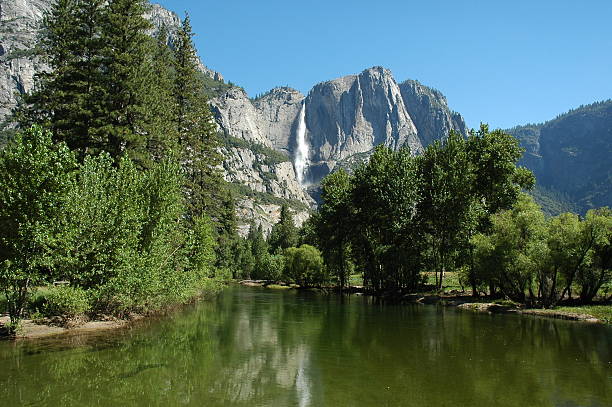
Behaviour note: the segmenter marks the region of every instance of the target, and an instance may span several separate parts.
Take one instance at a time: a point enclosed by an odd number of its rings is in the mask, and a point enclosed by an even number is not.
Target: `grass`
[[[587,314],[598,319],[607,323],[612,323],[612,305],[586,305],[582,306],[564,306],[556,307],[553,311],[567,312],[571,313],[580,314]]]
[[[291,287],[289,286],[280,285],[276,284],[269,284],[271,285],[267,285],[266,288],[271,289],[284,290],[291,289]]]
[[[443,291],[452,291],[454,290],[459,291],[467,290],[469,287],[462,287],[459,280],[459,272],[446,272],[444,276],[443,283]],[[436,282],[436,274],[432,272],[422,273],[427,277],[426,283],[427,285],[434,286]]]
[[[362,274],[358,273],[360,274],[354,274],[349,277],[349,282],[348,282],[350,286],[363,286],[363,278]]]

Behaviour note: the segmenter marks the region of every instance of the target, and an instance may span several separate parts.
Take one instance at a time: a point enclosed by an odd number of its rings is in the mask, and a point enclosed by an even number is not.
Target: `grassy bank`
[[[587,315],[591,316],[603,322],[608,324],[612,324],[612,304],[607,305],[594,305],[572,306],[566,306],[556,307],[553,311],[569,313]]]
[[[148,316],[170,311],[189,303],[214,297],[227,285],[227,281],[219,278],[211,278],[202,283],[199,290],[190,296],[185,296],[163,303],[159,303],[149,308],[141,308],[132,312],[121,314],[109,314],[101,312],[84,298],[76,298],[67,293],[74,292],[66,287],[45,286],[37,288],[28,301],[25,317],[21,322],[16,333],[17,338],[37,338],[70,332],[94,331],[119,328],[131,322]],[[10,319],[6,313],[7,307],[6,300],[3,296],[0,300],[0,336],[8,337],[8,326]],[[91,293],[88,297],[92,298],[96,295]]]

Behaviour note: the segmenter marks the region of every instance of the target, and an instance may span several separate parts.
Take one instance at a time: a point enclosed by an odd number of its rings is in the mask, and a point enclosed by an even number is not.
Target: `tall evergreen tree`
[[[102,51],[103,65],[105,72],[103,78],[104,96],[102,101],[104,114],[99,118],[105,121],[98,130],[98,135],[104,143],[105,150],[110,152],[112,156],[117,157],[125,153],[140,162],[147,160],[146,148],[147,146],[146,121],[152,108],[146,104],[147,87],[154,81],[151,68],[148,30],[151,26],[144,16],[146,9],[145,0],[110,0],[104,10],[102,22],[102,40],[104,44]]]
[[[255,263],[253,274],[253,277],[260,279],[265,279],[265,264],[269,255],[268,249],[268,245],[265,239],[261,225],[257,226],[253,223],[251,223],[247,239],[250,243],[251,250]]]
[[[174,51],[175,69],[174,95],[176,116],[175,123],[181,147],[182,160],[186,167],[188,182],[187,186],[189,195],[188,204],[189,210],[192,216],[199,216],[203,213],[208,213],[215,221],[219,222],[222,215],[224,203],[223,190],[224,182],[219,168],[222,158],[218,150],[220,146],[215,122],[207,101],[202,92],[203,86],[196,53],[192,40],[193,34],[189,16],[186,16],[177,34]]]
[[[287,205],[283,205],[281,208],[280,219],[278,223],[273,228],[269,237],[269,243],[272,251],[276,252],[292,247],[296,247],[299,239],[298,230],[295,224],[292,213]]]
[[[101,31],[104,0],[57,0],[44,18],[42,26],[45,34],[39,45],[43,58],[50,70],[36,75],[36,86],[32,92],[25,95],[15,113],[15,119],[23,128],[38,122],[51,130],[55,138],[66,142],[71,149],[76,150],[82,155],[87,152],[99,150],[102,146],[101,140],[97,138],[97,129],[103,122],[100,118],[102,114],[100,103],[105,93],[102,84],[102,61],[101,50],[103,46]]]
[[[169,36],[167,27],[163,25],[150,44],[152,50],[151,55],[152,73],[154,78],[149,85],[149,91],[145,93],[146,103],[151,113],[148,118],[149,135],[147,148],[154,160],[161,158],[178,149],[178,130],[175,125],[176,111],[176,104],[173,99],[174,93],[175,67],[174,53],[169,45]]]
[[[171,122],[171,117],[162,115],[169,109],[156,103],[170,95],[169,83],[167,92],[160,91],[161,82],[154,80],[154,59],[152,41],[147,34],[150,24],[144,17],[146,6],[145,0],[57,0],[43,21],[44,36],[39,46],[50,70],[37,75],[37,85],[34,91],[25,96],[15,115],[16,120],[24,127],[32,123],[40,123],[51,130],[58,140],[65,141],[71,149],[78,151],[80,157],[89,154],[107,150],[115,159],[122,155],[127,154],[141,163],[148,161],[148,139],[165,131],[162,121]]]

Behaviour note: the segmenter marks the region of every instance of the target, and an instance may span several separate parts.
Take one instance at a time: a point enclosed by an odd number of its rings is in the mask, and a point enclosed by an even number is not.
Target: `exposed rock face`
[[[49,6],[50,0],[0,0],[0,124],[17,103],[17,94],[30,91],[34,85],[34,75],[46,67],[36,58],[32,58],[31,50],[36,43],[39,30],[39,24],[45,11]]]
[[[267,146],[272,146],[262,129],[264,126],[258,112],[253,105],[243,89],[236,87],[232,87],[223,95],[211,100],[211,107],[221,130],[230,136],[258,143]]]
[[[442,93],[432,88],[425,86],[414,80],[408,80],[400,84],[400,88],[404,103],[410,116],[414,122],[418,131],[419,138],[423,146],[428,146],[434,141],[446,137],[452,129],[466,135],[467,131],[466,125],[461,115],[449,109],[446,98]]]
[[[171,46],[173,45],[176,34],[182,23],[178,15],[175,13],[166,9],[158,4],[151,4],[150,9],[145,15],[148,20],[152,23],[153,27],[150,34],[154,36],[160,31],[163,26],[167,28],[169,36],[168,40]],[[198,62],[198,68],[199,70],[215,80],[223,82],[224,78],[220,73],[210,69],[199,59]]]
[[[17,94],[22,94],[31,90],[34,85],[34,75],[47,67],[37,58],[33,57],[32,51],[40,31],[40,25],[45,11],[48,10],[53,0],[0,0],[0,123],[4,120],[17,103]],[[152,23],[154,27],[151,31],[151,35],[157,33],[164,24],[169,31],[169,42],[173,43],[173,35],[180,26],[180,19],[176,14],[156,4],[152,4],[146,16]],[[199,61],[200,70],[212,78],[222,81],[223,77],[218,73],[209,69]]]
[[[326,175],[338,167],[353,168],[367,160],[376,146],[382,144],[396,149],[406,145],[416,154],[422,152],[424,144],[446,137],[451,129],[466,133],[465,124],[460,115],[451,112],[443,95],[422,85],[410,82],[404,83],[404,91],[397,83],[389,70],[375,66],[357,75],[351,75],[316,85],[306,97],[296,90],[288,88],[276,88],[255,100],[250,100],[242,89],[234,88],[213,99],[211,103],[221,130],[230,136],[261,144],[287,153],[295,159],[297,151],[297,136],[302,106],[306,108],[305,123],[310,162],[306,174],[307,184],[315,186]],[[310,195],[316,197],[317,188],[309,188]],[[291,185],[298,184],[295,173],[292,181],[287,181]],[[424,136],[420,139],[419,126],[423,129]],[[416,117],[418,121],[413,121],[410,112]],[[248,171],[243,165],[239,171]],[[227,171],[238,171],[236,167]]]
[[[223,164],[226,181],[242,187],[241,198],[236,202],[240,223],[240,231],[243,235],[248,233],[248,222],[253,221],[257,224],[262,226],[265,232],[269,232],[274,224],[278,222],[280,215],[280,199],[290,203],[294,210],[296,222],[300,225],[308,218],[310,207],[315,203],[296,180],[293,164],[289,161],[277,162],[270,162],[270,158],[264,153],[245,148],[232,147],[224,151],[226,158]]]
[[[306,99],[306,114],[307,136],[312,152],[311,159],[315,168],[326,167],[333,170],[335,162],[360,153],[368,152],[378,145],[383,144],[392,148],[407,146],[415,153],[421,152],[423,147],[417,135],[417,130],[406,108],[398,85],[389,70],[380,67],[376,67],[364,71],[358,75],[348,76],[320,84],[315,86]],[[311,181],[318,182],[326,172],[324,168],[315,174],[311,174]]]
[[[226,159],[223,165],[226,179],[238,191],[237,212],[242,221],[241,232],[246,233],[248,222],[252,220],[269,230],[278,219],[281,203],[289,203],[295,212],[295,219],[301,224],[308,216],[308,210],[314,202],[296,176],[293,162],[297,149],[297,135],[301,120],[300,112],[305,105],[304,125],[310,163],[306,179],[313,186],[308,190],[316,196],[316,183],[338,166],[351,168],[368,159],[376,145],[383,144],[395,149],[406,145],[416,154],[434,139],[445,137],[451,128],[466,132],[463,119],[449,110],[444,95],[410,80],[399,86],[389,70],[379,67],[368,69],[363,72],[316,85],[307,97],[294,89],[276,88],[252,101],[242,88],[222,84],[223,77],[200,63],[200,70],[217,81],[212,94],[211,106],[219,127],[229,142],[224,149]],[[36,41],[42,16],[53,0],[0,0],[0,122],[16,104],[15,92],[22,93],[31,90],[34,85],[34,75],[46,67],[29,53]],[[179,16],[154,3],[145,16],[154,24],[150,34],[155,35],[164,26],[168,29],[170,47],[181,24]]]
[[[291,136],[296,133],[297,119],[304,102],[305,96],[298,91],[290,88],[282,87],[284,88],[276,88],[260,98],[256,99],[253,103],[261,118],[261,127],[263,132],[274,148],[290,153],[295,150],[294,141]]]

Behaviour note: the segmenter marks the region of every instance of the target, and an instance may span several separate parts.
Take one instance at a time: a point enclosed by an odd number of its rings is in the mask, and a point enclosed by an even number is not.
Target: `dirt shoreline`
[[[607,324],[607,322],[586,313],[569,312],[556,310],[525,308],[521,306],[511,306],[489,302],[473,302],[474,298],[463,293],[440,295],[434,295],[419,293],[413,294],[406,294],[400,297],[389,297],[396,301],[407,303],[418,303],[428,305],[439,305],[456,308],[462,310],[476,312],[508,314],[516,314],[553,319],[558,319],[590,323],[603,324]],[[240,282],[241,285],[252,287],[265,287],[277,285],[279,283],[262,280],[245,280]],[[350,287],[344,291],[349,294],[366,295],[373,295],[364,290],[363,287]],[[295,288],[288,286],[287,284],[287,288]]]
[[[125,327],[135,321],[143,318],[141,315],[130,319],[120,320],[97,320],[89,321],[73,326],[66,327],[49,323],[40,323],[29,319],[22,320],[22,327],[15,338],[0,338],[5,339],[37,339],[66,334],[95,332],[116,329]],[[0,317],[0,327],[4,326],[11,321],[8,316]]]

